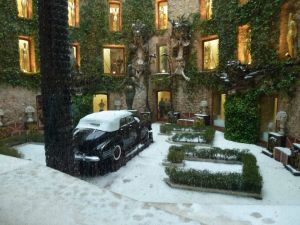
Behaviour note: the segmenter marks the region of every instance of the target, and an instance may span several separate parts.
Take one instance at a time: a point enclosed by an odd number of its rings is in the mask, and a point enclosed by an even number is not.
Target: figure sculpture
[[[243,58],[244,62],[243,63],[247,64],[251,64],[251,51],[250,53],[251,46],[250,48],[251,44],[251,31],[252,30],[248,29],[246,31],[244,43],[243,48]]]
[[[211,0],[206,0],[205,4],[206,8],[206,19],[211,19],[212,15],[212,4]]]
[[[28,16],[28,0],[21,0],[22,13],[22,17],[23,17],[27,18]]]
[[[280,131],[277,133],[284,135],[285,133],[285,126],[287,119],[287,113],[283,111],[279,111],[276,116],[276,120],[279,121],[279,125]]]
[[[133,67],[132,64],[129,64],[128,67],[128,74],[127,76],[121,85],[122,86],[124,86],[124,90],[126,97],[126,103],[128,111],[134,109],[132,108],[137,86],[138,87],[140,87],[138,81],[137,77],[135,76],[135,72]]]
[[[75,26],[75,5],[74,0],[70,0],[68,1],[68,5],[69,11],[68,11],[69,13],[69,25],[71,26]]]
[[[110,10],[110,12],[112,16],[112,28],[111,26],[112,31],[118,31],[119,29],[118,24],[119,12],[119,8],[115,7],[111,7]]]
[[[101,99],[99,105],[99,109],[100,113],[102,111],[104,111],[105,105],[104,101],[102,100],[104,99]]]
[[[288,50],[288,54],[289,54],[291,58],[295,58],[297,55],[297,44],[296,46],[297,40],[297,24],[295,20],[294,21],[294,16],[291,12],[289,15],[288,26],[288,30],[286,40],[287,40]]]
[[[172,32],[171,36],[172,44],[172,48],[177,50],[176,63],[176,68],[174,74],[179,75],[181,75],[185,80],[189,81],[191,79],[190,78],[186,76],[184,71],[185,67],[184,50],[185,48],[189,47],[191,43],[190,42],[191,37],[190,32],[190,23],[186,18],[182,17],[180,17],[177,21],[173,20],[171,21],[172,27]]]
[[[21,57],[20,61],[21,59],[20,65],[21,63],[21,69],[25,72],[29,72],[29,58],[28,58],[29,56],[28,47],[26,43],[23,43],[23,45],[21,49],[20,48]]]
[[[139,78],[144,74],[147,64],[146,60],[146,56],[148,52],[148,45],[144,44],[146,35],[145,32],[145,24],[138,20],[136,23],[132,24],[133,42],[130,47],[131,49],[134,53],[133,63],[133,67],[135,71],[135,75],[138,79]]]

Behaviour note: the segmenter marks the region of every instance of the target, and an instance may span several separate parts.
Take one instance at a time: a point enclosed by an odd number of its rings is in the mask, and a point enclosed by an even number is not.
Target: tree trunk
[[[45,139],[46,164],[50,167],[66,173],[73,173],[74,158],[72,146],[72,130],[71,107],[71,101],[69,84],[71,68],[70,63],[70,53],[68,35],[68,4],[67,0],[38,0],[39,29],[39,35],[41,71],[41,90],[43,98],[43,104]]]

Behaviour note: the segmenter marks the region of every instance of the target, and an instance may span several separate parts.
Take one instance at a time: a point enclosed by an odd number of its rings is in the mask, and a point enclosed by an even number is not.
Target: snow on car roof
[[[120,126],[120,119],[128,116],[133,115],[131,112],[124,110],[115,111],[111,110],[112,111],[104,111],[90,114],[82,118],[79,122],[76,128],[81,129],[88,129],[86,128],[101,130],[101,131],[112,132],[118,130]]]

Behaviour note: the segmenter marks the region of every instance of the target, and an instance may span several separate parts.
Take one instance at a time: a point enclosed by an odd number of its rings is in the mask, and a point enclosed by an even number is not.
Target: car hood
[[[94,129],[76,129],[73,134],[73,140],[75,145],[77,149],[78,150],[85,153],[88,153],[94,150],[97,146],[99,144],[103,142],[110,136],[110,132],[107,132]]]

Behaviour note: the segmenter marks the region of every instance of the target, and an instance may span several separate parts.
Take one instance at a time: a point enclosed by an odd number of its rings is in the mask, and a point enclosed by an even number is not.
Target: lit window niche
[[[95,96],[94,94],[93,103],[93,112],[106,111],[108,110],[108,95],[106,94],[96,94]]]
[[[251,55],[251,30],[249,25],[247,23],[246,25],[240,26],[239,25],[238,32],[238,57],[239,61],[243,64],[251,64],[252,60]]]
[[[72,50],[73,56],[75,60],[77,67],[80,67],[80,47],[79,43],[73,43],[72,46]]]
[[[206,20],[207,20],[211,19],[213,14],[212,7],[212,1],[214,0],[200,0],[200,9],[201,19]]]
[[[32,18],[32,0],[17,0],[18,14],[19,17],[25,18],[29,19]]]
[[[158,54],[157,52],[158,58],[158,72],[161,73],[167,73],[168,71],[168,58],[167,53],[168,55],[168,49],[166,45],[160,45],[162,46],[158,46],[157,51],[158,49]]]
[[[36,72],[35,58],[35,54],[34,45],[32,38],[28,37],[23,37],[23,36],[19,38],[19,54],[20,70],[25,73],[32,73]]]
[[[213,70],[217,68],[219,64],[219,39],[212,39],[214,40],[209,40],[203,41],[203,70]]]
[[[274,131],[276,127],[276,115],[278,111],[278,98],[273,96],[263,96],[260,100],[260,139],[267,142],[268,140],[268,132],[270,131]]]
[[[215,94],[214,97],[213,102],[213,106],[214,122],[214,126],[221,127],[225,127],[225,110],[224,106],[226,101],[226,94]]]
[[[157,29],[159,30],[163,30],[168,28],[168,1],[160,0],[161,1],[157,1],[157,19]]]
[[[104,72],[105,74],[118,75],[123,75],[124,73],[125,58],[124,57],[124,47],[120,46],[108,46],[103,48],[103,53],[104,61],[103,59],[104,67]]]
[[[112,1],[110,2],[109,3],[109,25],[110,31],[115,32],[117,32],[121,31],[121,3],[119,2]]]
[[[69,26],[74,27],[78,27],[79,25],[79,0],[68,0],[68,20]]]
[[[300,56],[300,16],[299,18],[300,12],[300,5],[298,4],[298,0],[289,0],[291,1],[286,1],[286,3],[282,5],[280,16],[280,32],[279,55],[281,59],[287,59],[296,58]]]
[[[249,0],[239,0],[239,4],[242,5],[243,5],[247,3],[248,3]]]

